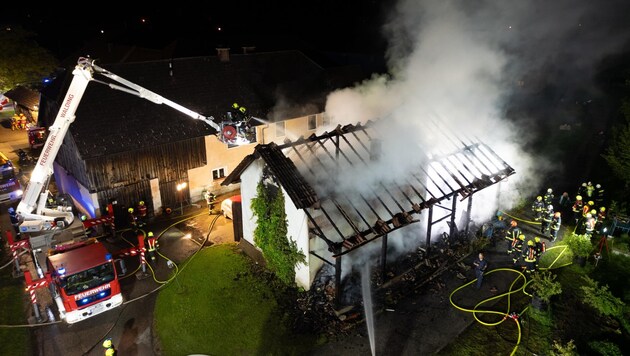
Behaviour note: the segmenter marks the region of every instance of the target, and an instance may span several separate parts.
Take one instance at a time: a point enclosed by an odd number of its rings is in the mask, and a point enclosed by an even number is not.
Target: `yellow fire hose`
[[[523,309],[520,313],[510,312],[511,304],[511,296],[516,293],[521,292],[530,297],[533,295],[526,291],[526,287],[531,283],[522,272],[509,268],[498,268],[485,273],[485,275],[503,271],[518,274],[512,282],[506,292],[480,301],[471,309],[457,305],[453,300],[453,296],[458,292],[476,282],[476,278],[453,290],[449,296],[449,300],[452,306],[462,311],[472,313],[476,321],[486,326],[496,326],[508,319],[512,319],[516,322],[518,330],[518,336],[517,341],[510,355],[512,356],[516,353],[521,341],[522,333],[520,323],[518,319],[522,315],[528,310],[529,305]],[[487,309],[479,309],[483,304],[508,296],[506,311],[498,311]],[[570,265],[571,262],[556,266],[554,265],[566,251],[568,247],[565,245],[550,247],[546,252],[556,249],[562,249],[549,266],[540,268],[540,270],[549,270],[559,268]],[[482,321],[477,314],[493,314],[502,316],[499,320],[492,322]],[[522,285],[517,283],[521,281]]]

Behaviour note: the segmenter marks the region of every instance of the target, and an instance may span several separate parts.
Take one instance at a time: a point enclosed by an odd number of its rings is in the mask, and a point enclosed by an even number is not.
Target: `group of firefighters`
[[[21,114],[15,114],[12,116],[11,125],[11,129],[14,130],[26,130],[27,126],[28,120],[24,113],[19,113]]]
[[[574,200],[571,199],[568,193],[564,192],[560,198],[556,200],[551,187],[544,194],[536,197],[531,207],[535,223],[540,223],[539,233],[534,238],[527,239],[516,220],[511,220],[508,227],[503,219],[502,212],[497,214],[490,225],[501,230],[505,230],[505,237],[509,242],[507,250],[508,255],[512,256],[512,261],[515,266],[520,266],[523,261],[526,274],[536,271],[539,259],[546,249],[546,243],[540,238],[546,238],[553,243],[558,237],[558,233],[562,224],[562,216],[572,215],[575,226],[573,234],[582,235],[589,239],[603,227],[607,211],[604,205],[604,190],[600,184],[594,185],[590,182],[585,182],[578,189]]]

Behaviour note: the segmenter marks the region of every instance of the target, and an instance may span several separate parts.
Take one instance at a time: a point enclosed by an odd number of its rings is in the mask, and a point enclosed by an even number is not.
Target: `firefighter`
[[[561,226],[561,214],[560,212],[556,212],[551,222],[550,229],[550,237],[552,242],[556,240],[558,233],[559,230]]]
[[[27,126],[27,120],[26,116],[22,113],[20,113],[19,118],[19,128],[22,130],[26,130]]]
[[[580,187],[579,187],[577,191],[577,195],[586,195],[586,191],[587,183],[583,182],[585,183],[582,183]]]
[[[533,202],[532,207],[532,211],[534,214],[534,220],[537,221],[541,221],[542,219],[542,215],[545,207],[542,196],[537,196],[536,200]]]
[[[572,205],[571,202],[568,192],[564,192],[560,198],[559,199],[558,208],[557,210],[563,213],[563,215],[567,216],[570,210]]]
[[[536,257],[536,250],[534,241],[530,240],[527,242],[527,246],[523,249],[523,252],[522,257],[524,258],[526,269],[526,274],[530,274],[535,271],[537,258]]]
[[[606,218],[606,208],[604,207],[600,207],[599,211],[597,214],[596,224],[595,229],[599,232]]]
[[[540,239],[539,237],[535,237],[534,242],[535,244],[536,262],[535,266],[537,270],[538,269],[538,265],[540,258],[542,255],[546,250],[546,246],[545,242]]]
[[[137,208],[137,216],[141,218],[145,218],[147,214],[147,208],[144,201],[142,200],[140,201],[139,202]]]
[[[133,230],[137,230],[138,229],[137,218],[134,213],[134,209],[130,207],[127,211],[128,211],[128,221],[130,226]]]
[[[592,182],[589,181],[587,184],[585,189],[586,195],[589,199],[594,199],[595,188],[592,183]]]
[[[543,198],[544,203],[546,206],[551,205],[553,204],[554,196],[552,188],[548,188]]]
[[[105,356],[113,356],[117,355],[117,351],[114,346],[112,341],[111,338],[106,338],[102,345],[105,349]]]
[[[157,249],[159,246],[157,239],[156,237],[155,239],[153,232],[149,232],[148,231],[146,244],[149,256],[151,260],[151,261],[155,262],[156,261],[156,257]]]
[[[205,198],[208,205],[208,211],[210,215],[212,214],[214,210],[214,206],[216,202],[216,195],[213,193],[209,191],[206,191],[204,194],[204,198]]]
[[[12,116],[11,123],[11,127],[12,131],[19,130],[20,124],[20,119],[19,115],[15,114]]]
[[[582,196],[581,195],[577,195],[576,197],[576,201],[574,203],[572,207],[572,210],[574,218],[574,223],[577,225],[581,217],[583,206]]]
[[[541,230],[540,231],[542,235],[546,235],[549,229],[554,213],[553,207],[552,205],[548,205],[546,210],[545,210],[543,214],[541,226]]]
[[[516,220],[512,220],[510,223],[510,226],[506,231],[505,239],[511,242],[518,238],[521,234],[521,230],[518,226],[518,225]]]
[[[595,187],[595,203],[600,207],[604,205],[604,191],[603,187],[599,184],[596,184]]]
[[[584,223],[584,235],[590,239],[592,237],[595,227],[595,219],[592,215],[591,213],[587,213],[585,222]]]
[[[96,231],[92,225],[86,228],[84,223],[87,219],[87,217],[85,214],[81,214],[80,218],[85,230],[86,236],[91,237],[95,236],[96,232]]]
[[[514,239],[511,244],[508,250],[508,254],[511,254],[513,258],[513,264],[516,266],[519,259],[521,255],[522,251],[523,244],[525,240],[525,236],[526,235],[522,234],[518,236],[520,237]]]

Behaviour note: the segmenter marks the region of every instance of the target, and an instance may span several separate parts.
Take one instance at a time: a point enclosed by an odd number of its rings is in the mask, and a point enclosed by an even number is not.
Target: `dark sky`
[[[0,23],[19,24],[38,33],[38,41],[61,59],[79,48],[84,41],[99,36],[121,43],[136,44],[159,49],[177,38],[179,44],[177,54],[182,56],[212,54],[217,46],[239,47],[250,44],[265,49],[307,49],[380,53],[384,51],[385,44],[380,30],[389,1],[366,0],[301,2],[235,0],[237,1],[208,2],[201,5],[170,5],[166,7],[152,5],[141,9],[129,9],[107,3],[90,3],[89,8],[103,8],[97,11],[77,8],[77,2],[65,9],[56,3],[55,8],[35,7],[18,7],[2,13]]]

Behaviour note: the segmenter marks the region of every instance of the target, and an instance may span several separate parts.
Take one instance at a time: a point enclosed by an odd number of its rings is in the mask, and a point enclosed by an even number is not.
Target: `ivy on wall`
[[[305,255],[297,249],[297,243],[287,236],[288,230],[288,222],[285,210],[285,203],[284,196],[278,186],[271,182],[265,173],[257,186],[257,196],[251,200],[251,206],[253,213],[257,218],[257,225],[254,231],[254,243],[261,249],[269,269],[274,272],[281,281],[288,285],[292,285],[295,280],[295,267],[300,263],[305,263]]]

